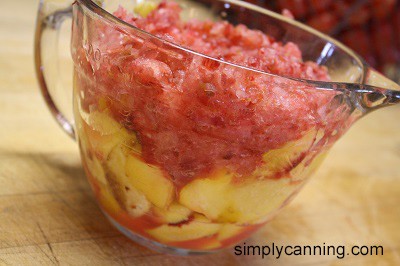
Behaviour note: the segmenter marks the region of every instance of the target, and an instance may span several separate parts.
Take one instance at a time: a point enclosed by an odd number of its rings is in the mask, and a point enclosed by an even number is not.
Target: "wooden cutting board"
[[[76,144],[59,129],[46,109],[39,93],[33,70],[33,33],[35,14],[38,1],[24,0],[4,1],[0,2],[0,230],[0,265],[153,265],[377,265],[400,265],[400,107],[392,107],[373,113],[356,124],[350,131],[334,148],[323,165],[296,199],[280,213],[278,217],[267,225],[251,239],[246,241],[247,245],[331,245],[345,245],[347,249],[354,245],[381,245],[384,249],[384,256],[346,256],[343,260],[334,256],[282,256],[278,259],[270,255],[263,259],[259,256],[235,256],[232,249],[213,255],[190,257],[175,257],[156,253],[133,243],[123,236],[108,223],[97,207],[82,170]]]

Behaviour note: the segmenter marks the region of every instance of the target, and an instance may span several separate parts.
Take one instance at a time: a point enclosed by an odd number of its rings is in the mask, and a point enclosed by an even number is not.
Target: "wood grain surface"
[[[0,9],[0,265],[208,265],[400,265],[400,106],[384,109],[371,114],[356,124],[342,140],[337,143],[323,165],[295,200],[274,219],[245,244],[269,245],[273,243],[283,245],[344,245],[348,248],[354,245],[383,245],[384,256],[346,256],[343,260],[333,256],[282,256],[278,259],[269,255],[263,259],[259,256],[235,256],[232,249],[212,255],[191,257],[176,257],[155,253],[128,240],[109,224],[98,208],[86,180],[81,166],[77,145],[60,130],[48,112],[40,95],[33,69],[33,32],[38,0],[0,0]]]

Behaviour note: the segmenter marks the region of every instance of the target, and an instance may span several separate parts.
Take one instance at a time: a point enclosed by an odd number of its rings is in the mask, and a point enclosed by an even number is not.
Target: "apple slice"
[[[103,135],[111,135],[119,132],[123,127],[116,121],[110,116],[107,110],[105,110],[100,112],[98,111],[94,111],[89,114],[87,121],[91,128],[96,131]]]
[[[82,119],[81,124],[83,128],[82,134],[86,134],[91,147],[97,156],[98,156],[102,159],[106,159],[107,157],[113,149],[115,147],[120,144],[124,144],[128,146],[131,150],[139,154],[141,153],[141,146],[135,134],[129,132],[121,125],[110,116],[108,110],[101,111],[103,112],[95,111],[91,112],[88,116],[86,120]]]
[[[125,207],[127,211],[131,216],[138,217],[143,215],[149,212],[151,205],[143,193],[135,189],[129,188],[126,192],[126,198]]]
[[[97,184],[103,187],[107,185],[107,181],[106,179],[104,170],[102,165],[98,158],[94,156],[90,156],[87,154],[83,156],[85,156],[85,159],[86,165],[91,174],[91,176],[99,183]]]
[[[179,202],[183,205],[196,212],[204,214],[207,218],[221,222],[238,223],[253,223],[265,219],[272,212],[278,209],[283,203],[297,188],[299,184],[293,183],[289,178],[273,179],[251,179],[240,183],[232,182],[233,175],[223,171],[222,171],[210,178],[196,179],[184,187],[181,191],[179,197]]]
[[[312,175],[316,170],[322,163],[326,157],[327,153],[328,152],[324,151],[318,154],[317,154],[312,157],[308,156],[305,160],[290,171],[290,174],[292,178],[292,180],[297,181],[301,181]]]
[[[175,202],[174,202],[166,209],[161,209],[157,207],[154,207],[154,211],[155,215],[161,218],[162,222],[170,224],[175,224],[180,223],[184,221],[187,221],[192,213],[192,211],[186,207],[182,205]]]
[[[129,183],[133,185],[135,188],[144,193],[149,201],[159,208],[163,209],[168,207],[174,198],[175,190],[172,182],[164,176],[164,173],[156,166],[145,163],[142,159],[135,155],[131,154],[127,156],[126,165],[126,172],[129,179]]]
[[[147,2],[139,2],[139,4],[138,5],[134,7],[134,12],[138,14],[142,17],[144,18],[148,16],[147,15],[157,8],[157,4],[153,2],[145,1]]]
[[[166,243],[169,242],[176,242],[187,241],[212,236],[218,232],[222,225],[217,223],[212,223],[205,217],[200,215],[196,215],[193,220],[189,221],[189,222],[177,225],[162,225],[156,228],[147,231],[147,233],[159,241]]]
[[[106,173],[106,178],[108,182],[110,188],[115,198],[124,209],[132,216],[136,217],[141,216],[149,212],[151,207],[151,204],[143,193],[138,190],[130,183],[130,179],[126,175],[125,169],[126,163],[126,157],[128,154],[127,148],[125,146],[119,145],[112,150],[105,165]]]
[[[257,223],[262,221],[279,208],[291,194],[295,192],[299,185],[298,183],[294,183],[288,178],[282,178],[279,179],[250,180],[240,184],[233,184],[229,191],[229,202],[228,206],[220,216],[219,221],[239,223]]]
[[[204,214],[208,218],[214,220],[218,218],[223,211],[228,207],[230,195],[230,184],[232,177],[232,175],[226,171],[219,171],[207,178],[200,178],[191,182],[181,189],[179,196],[179,202],[183,205],[194,211]]]
[[[117,214],[124,210],[122,208],[121,206],[115,198],[115,197],[112,192],[109,188],[101,188],[100,193],[96,196],[98,196],[99,202],[103,209],[108,213],[113,214]]]
[[[289,170],[292,166],[300,160],[304,153],[308,151],[315,140],[317,135],[317,130],[309,130],[301,139],[294,141],[290,142],[278,149],[271,150],[267,152],[263,156],[263,160],[267,166],[261,168],[257,170],[255,174],[261,176],[272,176],[275,174],[285,170]]]

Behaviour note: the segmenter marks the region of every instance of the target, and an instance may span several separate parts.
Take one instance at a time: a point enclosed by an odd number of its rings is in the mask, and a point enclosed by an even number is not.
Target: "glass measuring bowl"
[[[141,30],[111,15],[120,5],[140,13],[153,5],[155,1],[101,1],[79,0],[74,2],[42,1],[39,11],[35,47],[37,72],[43,95],[56,119],[68,134],[78,141],[84,168],[99,204],[107,217],[119,230],[132,239],[156,250],[178,254],[205,253],[231,246],[252,234],[293,198],[322,160],[329,149],[355,121],[375,109],[396,103],[400,100],[399,86],[368,67],[361,58],[339,43],[297,22],[255,6],[234,0],[216,1],[206,6],[195,1],[179,1],[183,11],[181,17],[185,20],[225,20],[235,25],[243,24],[252,29],[257,29],[284,43],[292,42],[298,45],[304,59],[327,67],[331,81],[320,81],[269,73],[207,56]],[[57,34],[63,19],[73,16],[71,50],[74,67],[74,124],[59,110],[54,74],[57,69]]]

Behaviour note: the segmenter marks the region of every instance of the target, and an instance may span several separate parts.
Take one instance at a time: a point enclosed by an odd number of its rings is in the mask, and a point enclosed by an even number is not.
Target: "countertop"
[[[293,202],[286,207],[275,219],[265,226],[253,237],[246,241],[246,245],[345,245],[348,252],[353,245],[382,245],[385,254],[376,256],[345,256],[344,260],[333,256],[282,256],[278,259],[273,256],[235,256],[233,248],[213,255],[190,257],[179,257],[157,254],[130,241],[113,228],[99,210],[83,173],[77,146],[57,125],[46,108],[35,79],[33,63],[33,31],[38,1],[24,0],[4,1],[0,2],[0,251],[0,265],[207,265],[400,265],[400,106],[383,109],[370,114],[355,124],[350,130],[334,147],[322,166]]]

